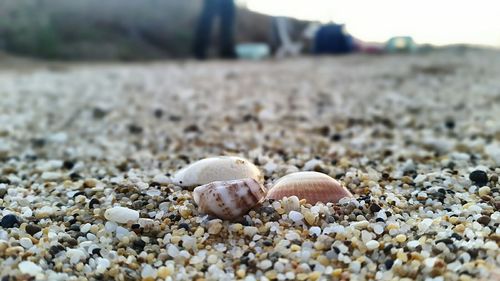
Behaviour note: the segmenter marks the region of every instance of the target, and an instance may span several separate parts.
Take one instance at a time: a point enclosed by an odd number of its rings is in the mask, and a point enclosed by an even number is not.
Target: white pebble
[[[418,224],[418,229],[421,231],[427,231],[431,225],[432,225],[433,221],[432,219],[427,218],[423,220]]]
[[[58,172],[43,172],[41,176],[41,179],[49,181],[56,180],[60,179],[62,176],[62,174]]]
[[[379,242],[378,242],[374,240],[371,240],[366,243],[366,247],[370,250],[373,250],[378,248],[379,246]]]
[[[358,273],[360,271],[361,267],[361,263],[358,261],[355,261],[351,262],[349,266],[350,270],[354,273]]]
[[[265,270],[271,267],[272,266],[272,262],[269,260],[264,260],[260,262],[258,266],[260,269]]]
[[[91,228],[91,224],[89,223],[85,223],[87,224],[83,224],[80,228],[80,231],[83,233],[87,233],[90,229]]]
[[[378,235],[382,234],[384,232],[384,228],[383,226],[379,224],[375,224],[374,226],[373,224],[373,231]]]
[[[34,263],[30,261],[23,261],[19,263],[18,267],[22,274],[28,274],[34,276],[37,274],[41,273],[43,269],[41,267]]]
[[[150,265],[148,264],[146,264],[143,268],[141,272],[141,277],[144,278],[149,277],[156,278],[157,274],[157,270]]]
[[[99,273],[104,273],[106,270],[110,265],[110,261],[104,258],[97,258],[97,263],[96,272]]]
[[[300,240],[300,235],[297,233],[293,231],[288,231],[286,235],[285,236],[286,239],[290,241],[296,240]]]
[[[421,174],[421,175],[416,176],[414,180],[413,180],[416,184],[421,183],[426,179],[426,176]]]
[[[420,242],[417,240],[412,240],[414,241],[409,241],[407,244],[408,247],[412,249],[413,248],[415,248],[420,245]]]
[[[245,236],[252,237],[258,232],[258,229],[256,227],[250,226],[246,226],[248,227],[244,227],[243,232]]]
[[[109,221],[105,223],[105,230],[108,232],[114,232],[116,229],[118,225],[114,222]]]
[[[291,220],[295,222],[301,221],[304,217],[300,212],[294,211],[290,211],[289,215],[288,215]]]
[[[167,249],[167,254],[173,258],[177,257],[179,255],[179,251],[177,247],[174,245],[170,244]]]
[[[82,260],[86,257],[86,254],[82,251],[78,249],[68,249],[66,253],[66,255],[70,258],[70,262],[71,264],[75,264]]]
[[[20,239],[19,240],[20,245],[26,249],[28,249],[32,247],[33,245],[32,241],[30,241],[32,240],[26,237],[24,237]]]
[[[310,235],[314,235],[319,236],[321,233],[321,228],[316,226],[314,226],[309,229],[309,233]]]
[[[116,236],[118,239],[122,239],[124,237],[129,235],[130,233],[131,232],[127,229],[123,227],[119,226],[117,226],[116,231]]]
[[[161,185],[167,185],[172,182],[171,179],[166,176],[162,174],[158,174],[154,176],[153,181],[153,182],[158,183]]]
[[[498,249],[498,245],[493,241],[489,241],[485,243],[483,247],[490,250],[494,250]]]
[[[116,206],[116,207],[111,208],[106,210],[104,215],[107,220],[113,221],[119,223],[136,222],[139,218],[139,212],[125,207]]]
[[[316,159],[312,159],[308,161],[304,164],[303,170],[308,171],[314,170],[317,166],[320,166],[324,163],[320,160]]]

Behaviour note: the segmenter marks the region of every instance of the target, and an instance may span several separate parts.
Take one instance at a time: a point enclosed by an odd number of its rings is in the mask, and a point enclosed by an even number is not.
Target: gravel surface
[[[500,54],[492,51],[468,51],[409,56],[353,56],[333,58],[303,58],[288,61],[130,64],[126,65],[72,65],[29,70],[0,70],[0,273],[4,280],[141,280],[388,280],[498,280],[500,263]],[[200,159],[220,155],[235,155],[247,158],[263,171],[267,185],[290,172],[312,170],[326,173],[342,182],[355,197],[334,203],[310,205],[294,197],[276,201],[268,199],[237,221],[230,222],[199,214],[190,190],[171,184],[168,177],[186,165]]]

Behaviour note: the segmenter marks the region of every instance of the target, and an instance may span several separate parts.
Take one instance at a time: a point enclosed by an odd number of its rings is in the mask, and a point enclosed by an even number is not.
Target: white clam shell
[[[200,212],[212,215],[222,219],[231,220],[240,217],[246,213],[265,198],[266,190],[261,184],[254,179],[247,178],[245,179],[241,179],[229,181],[218,181],[197,187],[193,190],[193,197],[195,202],[198,206]]]
[[[212,157],[203,159],[189,165],[178,171],[171,179],[174,184],[187,187],[191,186],[207,184],[216,181],[237,180],[235,179],[252,178],[259,182],[262,182],[262,175],[259,169],[252,163],[250,161],[240,157],[232,156],[221,156],[217,157]]]
[[[339,182],[327,175],[317,172],[307,171],[309,172],[298,172],[286,175],[278,180],[269,191],[267,195],[267,198],[279,200],[285,197],[297,196],[300,199],[306,199],[307,203],[314,204],[321,202],[325,203],[332,202],[336,203],[341,199],[345,197],[352,197],[352,194],[343,186]]]

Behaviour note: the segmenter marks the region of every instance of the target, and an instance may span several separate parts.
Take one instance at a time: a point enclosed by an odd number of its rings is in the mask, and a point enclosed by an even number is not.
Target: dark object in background
[[[351,35],[347,34],[344,30],[344,25],[334,24],[328,24],[320,27],[315,36],[314,41],[314,50],[313,48],[315,54],[344,54],[349,53],[355,50],[355,46],[354,41]]]
[[[474,170],[476,171],[471,172],[469,176],[469,179],[475,184],[479,186],[482,186],[487,185],[488,181],[488,177],[486,173],[484,171],[478,170]]]
[[[207,56],[207,49],[208,49],[211,36],[211,31],[214,19],[218,16],[220,17],[220,21],[219,26],[220,30],[219,35],[219,55],[223,58],[235,58],[234,41],[235,6],[234,1],[232,0],[205,0],[204,2],[203,9],[200,15],[196,31],[194,43],[194,54],[197,59],[205,59]]]

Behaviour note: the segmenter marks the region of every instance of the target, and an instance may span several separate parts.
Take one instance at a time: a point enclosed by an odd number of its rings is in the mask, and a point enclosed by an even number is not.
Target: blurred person
[[[234,0],[204,0],[203,8],[199,18],[194,41],[194,54],[197,59],[206,59],[211,36],[211,31],[214,20],[217,16],[220,17],[219,28],[219,54],[221,58],[231,59],[236,57],[234,47],[234,35],[235,13],[235,5]]]

